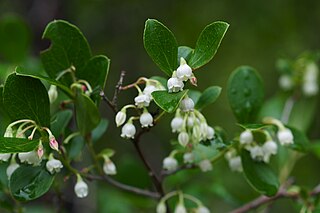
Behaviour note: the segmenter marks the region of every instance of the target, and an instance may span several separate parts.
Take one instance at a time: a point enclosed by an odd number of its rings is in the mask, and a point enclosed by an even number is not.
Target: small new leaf
[[[195,108],[201,111],[202,109],[211,104],[215,102],[219,96],[221,92],[221,87],[216,86],[212,86],[208,88],[202,93],[202,94],[196,104]]]
[[[188,90],[186,90],[176,93],[169,93],[166,91],[154,91],[152,94],[152,96],[155,102],[160,108],[169,113],[171,113],[175,111],[179,105],[179,104],[183,97],[187,94]]]

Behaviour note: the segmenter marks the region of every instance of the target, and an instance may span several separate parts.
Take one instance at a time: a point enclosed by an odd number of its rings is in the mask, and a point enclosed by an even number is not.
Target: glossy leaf
[[[88,62],[84,68],[76,72],[77,77],[80,79],[85,79],[88,81],[92,88],[94,88],[99,85],[102,90],[105,86],[110,64],[110,58],[109,60],[106,56],[100,55],[91,58]]]
[[[198,101],[202,94],[200,91],[194,90],[189,89],[188,93],[188,97],[192,99],[195,104],[197,104]]]
[[[191,48],[187,46],[179,46],[178,49],[178,64],[180,64],[180,58],[183,57],[187,62],[187,64],[190,59],[192,55],[194,50]]]
[[[90,132],[99,124],[100,120],[100,115],[98,110],[96,106],[93,102],[87,95],[80,93],[76,95],[75,103],[76,115],[77,125],[82,135],[84,136]]]
[[[309,140],[305,134],[301,131],[295,128],[287,126],[291,131],[294,137],[294,143],[290,145],[290,148],[294,149],[294,150],[302,152],[306,152],[308,151],[310,147],[310,143]]]
[[[35,150],[39,143],[39,140],[32,140],[20,138],[16,138],[0,137],[0,153],[13,153],[28,152],[34,150]]]
[[[205,27],[203,31],[201,33],[197,41],[196,46],[189,62],[187,63],[194,69],[196,69],[204,65],[210,61],[214,56],[216,53],[225,34],[229,26],[229,24],[224,22],[219,21],[211,24]]]
[[[56,78],[58,74],[62,71],[68,69],[72,66],[74,66],[77,72],[84,67],[91,57],[91,51],[86,39],[79,29],[74,25],[62,20],[56,20],[48,24],[43,34],[43,38],[49,39],[51,42],[51,46],[46,50],[41,53],[41,59],[45,69],[48,74],[50,78]]]
[[[71,118],[72,118],[72,114],[73,114],[71,110],[63,110],[58,112],[53,116],[52,117],[51,126],[51,130],[54,136],[55,135],[57,137],[62,134],[65,129],[70,122]]]
[[[179,105],[184,96],[187,94],[188,90],[186,90],[176,93],[169,93],[166,91],[154,91],[152,94],[152,96],[155,102],[160,108],[169,113],[171,113],[175,111]]]
[[[4,88],[3,101],[6,110],[12,120],[29,119],[36,121],[40,125],[45,127],[49,127],[50,123],[50,115],[49,100],[46,88],[43,85],[40,80],[29,77],[19,76],[14,73],[7,77]]]
[[[95,142],[99,140],[103,135],[106,131],[108,127],[109,123],[110,122],[106,119],[101,119],[99,124],[98,125],[92,132],[92,140]]]
[[[15,170],[10,179],[10,189],[12,196],[16,199],[20,201],[29,201],[38,198],[47,192],[50,188],[54,180],[54,176],[47,171],[45,167],[45,162],[43,162],[41,166],[34,167],[29,165],[22,165],[16,170]]]
[[[163,77],[159,76],[153,76],[149,79],[153,79],[159,81],[162,85],[163,86],[165,87],[163,88],[167,88],[167,79]]]
[[[240,123],[254,123],[255,119],[260,108],[263,102],[264,96],[264,90],[262,81],[259,74],[252,68],[247,66],[241,66],[234,71],[229,78],[227,88],[227,92],[229,103],[235,115]]]
[[[195,108],[201,111],[202,109],[211,104],[215,102],[219,96],[221,92],[221,87],[216,86],[212,86],[208,88],[202,93],[202,94],[197,102],[195,106]]]
[[[258,192],[267,196],[272,196],[276,194],[278,190],[279,186],[279,182],[276,175],[273,171],[269,166],[269,165],[263,162],[258,162],[252,159],[249,152],[245,150],[242,150],[241,157],[243,169],[246,178],[249,184]]]
[[[171,76],[173,71],[177,69],[178,61],[178,47],[177,42],[172,32],[168,28],[158,21],[154,19],[148,19],[145,24],[145,26],[143,38],[144,42],[144,46],[147,52],[156,65],[164,72],[169,76]]]

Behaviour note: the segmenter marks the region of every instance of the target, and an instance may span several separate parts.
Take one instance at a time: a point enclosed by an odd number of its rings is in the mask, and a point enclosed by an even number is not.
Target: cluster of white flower
[[[38,145],[36,149],[28,152],[23,152],[11,155],[11,153],[0,153],[0,161],[4,161],[7,162],[11,158],[9,166],[7,168],[7,175],[9,180],[14,171],[20,166],[16,161],[16,155],[18,158],[20,163],[24,163],[29,164],[35,166],[39,166],[44,158],[44,149],[41,138]],[[13,138],[11,137],[20,138],[26,138],[26,134],[28,130],[32,130],[30,135],[27,138],[32,141],[36,131],[39,127],[36,125],[34,121],[26,119],[22,119],[24,120],[19,120],[12,123],[7,127],[5,132],[4,137],[9,138],[7,137]],[[59,171],[63,167],[62,163],[58,160],[53,158],[53,155],[51,154],[48,161],[47,160],[46,166],[47,170],[52,174]],[[54,150],[59,151],[58,143],[50,130],[45,127],[41,128],[47,132],[48,132],[49,142],[49,146]],[[19,124],[19,127],[15,130],[15,126]]]
[[[151,93],[155,91],[161,90],[165,90],[165,89],[159,81],[153,79],[141,78],[139,79],[142,80],[147,84],[142,92],[140,88],[137,84],[134,85],[138,91],[139,95],[134,98],[135,104],[135,105],[130,104],[125,106],[117,113],[115,118],[115,122],[117,126],[118,127],[123,125],[121,135],[121,137],[126,138],[134,138],[136,132],[136,128],[133,124],[133,120],[138,119],[139,119],[142,128],[146,128],[152,126],[153,126],[153,116],[148,112],[147,108],[150,104],[153,99]],[[127,116],[126,112],[128,108],[142,109],[142,113],[137,117],[133,117],[129,118],[127,122],[126,121]]]
[[[318,79],[318,74],[319,72],[317,64],[315,62],[307,60],[307,62],[304,58],[304,60],[297,61],[299,65],[297,69],[292,70],[292,73],[287,73],[280,76],[279,80],[279,84],[282,89],[286,91],[292,90],[294,87],[298,87],[302,86],[302,91],[305,96],[313,96],[317,95],[319,90]],[[301,70],[301,66],[303,67]],[[300,65],[303,64],[305,65]]]
[[[213,139],[215,131],[212,127],[208,125],[206,120],[202,113],[195,109],[194,108],[194,103],[191,98],[187,96],[181,101],[179,109],[177,109],[175,116],[172,120],[171,123],[172,132],[176,132],[179,133],[178,137],[178,141],[181,146],[186,147],[189,143],[194,144],[198,144],[200,141]]]

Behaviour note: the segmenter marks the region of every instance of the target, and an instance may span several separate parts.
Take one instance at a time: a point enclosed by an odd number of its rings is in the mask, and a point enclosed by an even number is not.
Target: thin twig
[[[103,100],[104,100],[113,111],[115,114],[117,111],[117,107],[112,103],[113,102],[109,100],[105,94],[104,91],[101,90],[100,92],[100,96],[102,99]]]
[[[121,71],[119,80],[115,88],[114,97],[113,95],[112,103],[116,110],[118,111],[117,106],[117,99],[121,89],[123,82],[126,72],[125,71]]]
[[[83,176],[90,180],[102,180],[106,181],[112,185],[124,191],[131,192],[138,195],[146,196],[151,198],[158,199],[160,198],[160,194],[156,192],[154,192],[147,190],[142,189],[132,186],[124,184],[114,179],[109,176],[98,176],[87,174],[83,174]]]

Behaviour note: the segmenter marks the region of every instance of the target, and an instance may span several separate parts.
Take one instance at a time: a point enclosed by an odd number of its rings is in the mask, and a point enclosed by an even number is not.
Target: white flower
[[[126,119],[126,112],[124,111],[119,111],[116,115],[115,120],[117,127],[121,126],[123,123],[124,125],[124,123]]]
[[[187,211],[184,205],[180,203],[176,206],[174,213],[187,213]]]
[[[57,87],[55,85],[51,85],[48,91],[48,94],[50,103],[52,103],[56,100],[58,96]]]
[[[170,171],[170,170],[174,170],[177,169],[178,165],[178,163],[176,159],[172,157],[168,156],[170,157],[166,157],[163,161],[163,168]]]
[[[184,122],[183,117],[182,119],[179,115],[179,117],[175,117],[171,122],[172,133],[173,132],[178,132],[180,131],[182,127]]]
[[[199,125],[195,125],[193,128],[192,133],[193,138],[197,141],[200,141],[201,139],[201,137],[202,133],[200,128]]]
[[[189,136],[188,133],[185,132],[181,132],[178,136],[178,140],[180,145],[184,147],[188,144],[189,140]]]
[[[311,81],[306,81],[308,82],[304,82],[303,85],[303,93],[307,96],[312,96],[317,95],[317,94],[319,90],[319,88],[317,82]]]
[[[136,134],[136,129],[134,125],[133,124],[128,122],[128,123],[125,124],[122,128],[122,130],[121,137],[126,138],[134,138],[135,132]]]
[[[189,116],[187,119],[187,126],[189,127],[193,127],[195,122],[194,123],[195,119],[194,118]]]
[[[240,135],[240,139],[239,139],[241,144],[249,144],[253,142],[253,136],[251,131],[250,130],[247,130],[243,131]]]
[[[187,112],[195,110],[194,109],[194,103],[192,99],[188,97],[185,97],[180,103],[180,108],[183,112]]]
[[[202,172],[204,172],[211,171],[212,170],[212,166],[211,162],[207,159],[203,160],[198,164]]]
[[[38,157],[38,153],[35,151],[29,151],[31,152],[26,152],[20,153],[18,154],[18,158],[19,158],[21,163],[25,163],[35,165],[39,165],[41,163],[42,159]]]
[[[8,179],[10,179],[12,174],[13,174],[14,171],[20,167],[19,164],[18,164],[14,161],[12,162],[11,162],[9,166],[7,168],[6,172]]]
[[[241,157],[239,156],[235,156],[237,157],[233,157],[228,160],[229,166],[232,171],[236,171],[241,172],[243,171]]]
[[[184,163],[193,163],[194,159],[194,154],[191,152],[186,152],[188,153],[184,153],[183,157]]]
[[[277,134],[278,139],[281,145],[286,145],[293,144],[293,140],[294,138],[292,133],[290,129],[286,128],[284,129],[280,129]]]
[[[105,174],[110,175],[115,175],[117,173],[115,164],[109,159],[106,159],[103,166],[103,170]]]
[[[181,56],[180,61],[180,65],[177,69],[176,74],[177,78],[181,80],[186,81],[192,77],[192,70],[190,66],[188,65],[187,64],[185,60]]]
[[[147,111],[144,111],[142,115],[141,113],[140,120],[139,118],[142,127],[146,127],[153,126],[153,118],[151,114]]]
[[[74,189],[75,193],[78,198],[83,198],[87,196],[88,194],[88,185],[84,182],[80,176],[78,176],[76,185],[75,185]]]
[[[151,101],[149,96],[145,94],[139,94],[136,98],[135,96],[134,102],[135,100],[135,105],[139,108],[148,107],[150,103],[150,101]]]
[[[156,209],[156,213],[166,213],[167,211],[166,212],[166,207],[164,202],[159,202]]]
[[[261,147],[257,145],[252,147],[251,146],[250,152],[251,158],[255,160],[260,161],[263,159],[264,155],[264,153],[262,147]]]
[[[183,90],[184,85],[183,81],[182,81],[175,77],[171,77],[173,78],[170,78],[167,82],[168,91],[171,92],[178,92]]]
[[[58,160],[53,158],[51,159],[48,161],[47,160],[46,166],[47,170],[52,174],[60,172],[60,171],[63,167],[63,166],[60,160]]]
[[[293,85],[293,82],[290,76],[288,75],[284,75],[280,76],[279,80],[279,84],[282,89],[287,91],[288,90],[292,89]]]
[[[1,153],[0,156],[0,161],[2,161],[7,162],[9,159],[11,155],[10,153]]]
[[[317,82],[318,74],[318,68],[316,64],[314,63],[309,63],[306,67],[306,71],[304,75],[304,81],[306,82],[310,82],[312,81]]]
[[[156,86],[152,85],[148,85],[144,88],[143,93],[143,94],[148,95],[151,100],[152,98],[152,97],[151,93],[157,90]]]
[[[277,146],[276,142],[275,142],[271,140],[270,140],[266,142],[265,142],[262,147],[264,154],[263,161],[267,163],[269,162],[270,158],[271,155],[275,155],[277,152]]]
[[[209,126],[207,126],[207,128],[206,135],[208,140],[210,140],[214,138],[214,136],[215,132],[213,128]]]
[[[207,207],[203,206],[199,206],[196,210],[195,213],[210,213],[210,211]]]

